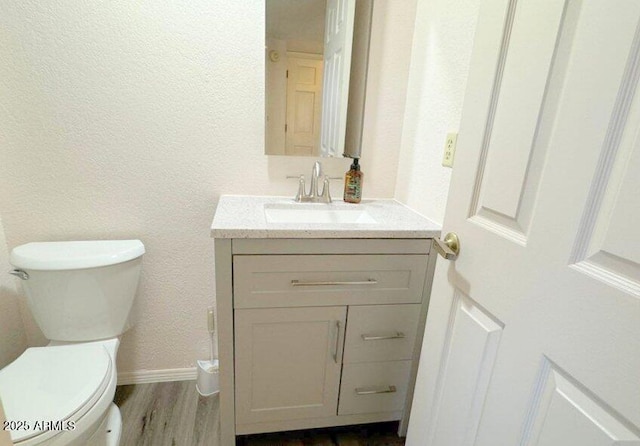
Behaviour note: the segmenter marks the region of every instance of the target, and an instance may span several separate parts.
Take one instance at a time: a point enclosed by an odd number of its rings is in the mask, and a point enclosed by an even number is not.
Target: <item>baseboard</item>
[[[195,380],[197,376],[196,367],[192,368],[171,369],[151,370],[143,370],[128,372],[118,373],[118,378],[117,385],[123,385],[149,383],[166,382],[174,381]]]

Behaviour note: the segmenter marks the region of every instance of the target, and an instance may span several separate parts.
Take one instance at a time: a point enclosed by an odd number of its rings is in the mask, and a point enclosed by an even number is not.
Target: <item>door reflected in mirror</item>
[[[265,151],[267,155],[360,157],[373,0],[266,0],[265,90],[266,98],[265,123]]]

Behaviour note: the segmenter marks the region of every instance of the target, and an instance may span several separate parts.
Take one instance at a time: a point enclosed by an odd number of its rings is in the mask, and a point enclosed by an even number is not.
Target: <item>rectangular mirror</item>
[[[365,99],[373,0],[266,0],[265,91],[266,98],[265,121],[265,151],[266,155],[360,157]]]

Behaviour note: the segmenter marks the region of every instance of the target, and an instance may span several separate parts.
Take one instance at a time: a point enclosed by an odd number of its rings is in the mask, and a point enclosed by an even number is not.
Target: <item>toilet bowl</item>
[[[29,304],[36,320],[43,332],[51,341],[47,346],[27,349],[20,357],[0,371],[0,392],[13,443],[19,446],[60,445],[118,446],[122,423],[120,412],[113,402],[117,380],[116,359],[119,343],[118,336],[131,326],[129,315],[137,285],[144,248],[140,240],[126,241],[62,242],[28,244],[13,249],[10,262],[18,268]]]
[[[0,391],[8,420],[23,423],[11,433],[14,444],[19,446],[88,444],[95,445],[117,445],[119,431],[107,436],[107,430],[103,432],[104,441],[99,441],[96,433],[106,417],[113,400],[117,378],[115,364],[115,356],[119,340],[114,339],[100,342],[30,348],[12,363],[0,371]],[[92,436],[96,437],[96,442],[87,443]],[[114,441],[107,441],[110,436]]]

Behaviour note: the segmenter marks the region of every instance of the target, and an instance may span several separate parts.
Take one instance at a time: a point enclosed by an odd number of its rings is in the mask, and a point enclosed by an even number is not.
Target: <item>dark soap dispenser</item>
[[[350,170],[345,174],[344,202],[355,203],[360,203],[362,195],[362,188],[363,174],[360,167],[358,158],[354,158]]]

